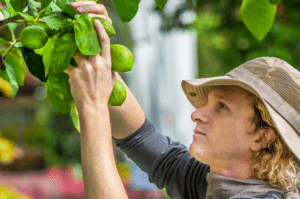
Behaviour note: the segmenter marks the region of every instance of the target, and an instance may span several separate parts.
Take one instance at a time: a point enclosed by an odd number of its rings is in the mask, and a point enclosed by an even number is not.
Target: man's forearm
[[[122,139],[132,134],[141,127],[145,120],[145,116],[144,112],[135,98],[118,73],[116,73],[116,77],[125,85],[127,93],[127,96],[125,102],[121,105],[123,106],[109,106],[111,124],[112,132],[113,137],[117,139]]]
[[[81,151],[83,172],[84,186],[87,199],[114,199],[112,198],[121,199],[128,198],[120,177],[117,170],[114,156],[111,132],[109,113],[108,106],[99,109],[87,108],[79,109],[79,112],[81,124]]]

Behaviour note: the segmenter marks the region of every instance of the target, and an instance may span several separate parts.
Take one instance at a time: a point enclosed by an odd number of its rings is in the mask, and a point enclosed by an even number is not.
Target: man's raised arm
[[[109,106],[112,133],[113,137],[117,139],[122,139],[132,134],[142,126],[142,125],[145,121],[145,114],[138,102],[121,77],[117,72],[116,74],[116,78],[121,81],[125,85],[127,93],[127,96],[125,102],[121,105],[123,106]]]

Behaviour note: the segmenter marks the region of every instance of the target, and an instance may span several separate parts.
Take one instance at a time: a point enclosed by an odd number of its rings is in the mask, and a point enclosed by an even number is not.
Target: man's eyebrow
[[[229,103],[234,104],[232,100],[228,98],[225,94],[221,94],[216,92],[212,94],[214,95],[214,97],[218,99],[221,99]]]

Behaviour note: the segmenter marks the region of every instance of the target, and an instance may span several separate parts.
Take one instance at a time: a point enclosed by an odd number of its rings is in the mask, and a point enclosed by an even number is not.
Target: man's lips
[[[207,135],[199,130],[195,129],[194,132],[196,134],[198,134],[206,136]]]

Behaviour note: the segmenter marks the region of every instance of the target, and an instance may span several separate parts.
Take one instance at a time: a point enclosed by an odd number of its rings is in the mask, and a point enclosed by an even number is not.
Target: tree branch
[[[0,20],[0,26],[3,26],[14,21],[19,20],[17,19],[21,19],[25,18],[20,15],[17,15],[9,18],[3,19],[5,20]]]
[[[0,71],[4,71],[6,68],[5,64],[4,63],[2,55],[0,55]]]
[[[1,20],[0,21],[0,26],[3,26],[7,24],[15,21],[21,19],[25,18],[24,17],[20,15],[17,15],[15,16]],[[30,14],[30,11],[25,12],[29,14]]]
[[[14,46],[19,40],[19,38],[17,39],[12,43],[11,44],[4,54],[3,56],[3,60],[5,60],[6,55],[12,50]]]

